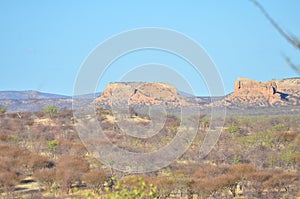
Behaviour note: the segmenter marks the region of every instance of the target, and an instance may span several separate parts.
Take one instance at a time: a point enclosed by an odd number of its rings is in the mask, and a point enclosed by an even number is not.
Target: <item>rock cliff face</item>
[[[245,78],[241,78],[237,79],[234,85],[234,93],[237,94],[242,95],[246,94],[255,95],[262,95],[266,97],[267,98],[272,97],[275,93],[276,95],[277,87],[277,86],[275,82],[264,82],[266,83],[258,82],[258,81]]]
[[[265,82],[261,82],[254,80],[246,78],[238,78],[234,85],[234,92],[226,97],[227,104],[232,105],[239,105],[260,106],[264,106],[287,105],[298,105],[300,101],[300,78],[287,79],[279,80],[272,80]]]
[[[219,100],[212,103],[208,100],[201,98],[184,97],[179,94],[177,90],[173,85],[166,83],[156,83],[134,82],[126,82],[110,83],[100,96],[94,101],[98,105],[104,107],[110,107],[113,105],[117,106],[122,105],[142,106],[157,105],[164,105],[172,107],[189,106],[194,106],[198,104],[202,107],[213,106],[219,106],[224,99],[226,107],[265,107],[288,106],[286,105],[296,106],[300,105],[300,78],[296,78],[277,80],[272,80],[265,82],[261,82],[245,78],[238,78],[234,85],[234,92]]]
[[[178,94],[176,87],[170,84],[166,83],[153,83],[131,82],[120,82],[116,83],[110,83],[107,87],[103,92],[100,97],[95,100],[96,104],[107,106],[122,104],[135,105],[156,105],[160,104],[176,106],[185,105],[189,104],[184,98]]]

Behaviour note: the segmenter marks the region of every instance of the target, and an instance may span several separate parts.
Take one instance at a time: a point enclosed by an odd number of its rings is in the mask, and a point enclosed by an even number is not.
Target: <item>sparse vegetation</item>
[[[54,117],[49,118],[48,114],[34,113],[8,113],[0,121],[1,128],[0,135],[0,191],[3,197],[27,197],[26,191],[16,189],[27,176],[40,185],[34,188],[37,197],[47,196],[56,197],[85,198],[188,198],[196,197],[203,198],[216,198],[220,197],[235,198],[288,198],[299,195],[299,180],[298,176],[300,159],[300,128],[298,124],[300,116],[296,115],[286,116],[236,117],[228,118],[218,143],[207,157],[203,160],[198,160],[198,153],[206,131],[207,117],[201,117],[198,133],[192,145],[185,154],[174,163],[163,169],[143,175],[129,175],[113,170],[94,159],[84,147],[75,130],[73,124],[71,111],[64,109]],[[168,116],[165,125],[158,134],[145,141],[140,139],[127,137],[117,128],[113,116],[108,111],[102,110],[98,112],[99,122],[105,125],[104,131],[110,140],[123,149],[139,152],[151,152],[164,145],[173,139],[178,130],[181,120],[174,115]],[[133,118],[137,125],[147,125],[147,118]],[[96,143],[104,142],[100,140]]]
[[[0,113],[3,114],[7,111],[7,108],[3,106],[0,106]]]
[[[48,106],[44,109],[44,113],[48,114],[51,118],[54,114],[55,115],[59,113],[58,108],[57,106],[51,105],[49,106]]]

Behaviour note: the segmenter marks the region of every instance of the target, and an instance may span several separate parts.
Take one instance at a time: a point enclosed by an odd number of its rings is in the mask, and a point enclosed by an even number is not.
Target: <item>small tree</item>
[[[0,188],[4,190],[9,197],[10,195],[13,199],[13,197],[12,195],[16,185],[20,182],[21,178],[21,176],[17,175],[17,172],[13,171],[7,171],[3,172],[0,172]]]
[[[7,108],[3,106],[0,106],[0,113],[3,114],[7,111]]]
[[[73,184],[77,182],[80,186],[81,182],[81,178],[85,173],[89,171],[89,163],[83,158],[79,156],[73,155],[63,155],[57,160],[56,169],[56,180],[62,189],[62,192],[68,194]]]
[[[110,176],[109,172],[102,171],[98,170],[94,170],[84,174],[82,178],[83,180],[86,184],[88,188],[92,189],[94,193],[99,195],[101,190],[104,186],[104,183],[108,180]]]
[[[31,155],[28,159],[29,159],[27,163],[27,168],[28,166],[29,171],[33,173],[34,172],[41,169],[50,168],[54,166],[54,163],[46,156],[45,156],[34,154],[35,155]]]
[[[60,143],[59,141],[55,140],[50,140],[52,141],[48,141],[47,145],[48,143],[48,149],[52,154],[54,156],[56,150]]]
[[[238,135],[240,132],[240,128],[236,125],[233,124],[229,126],[226,130],[227,132],[233,135]]]
[[[55,115],[59,113],[57,106],[51,105],[49,106],[48,106],[44,109],[44,113],[48,114],[51,118],[54,114]]]
[[[6,194],[10,195],[14,192],[15,187],[26,174],[24,167],[24,166],[28,160],[29,154],[29,152],[27,151],[14,146],[4,145],[1,144],[0,147],[0,190],[5,190]]]
[[[53,185],[55,181],[55,169],[51,168],[52,169],[46,168],[44,169],[38,170],[34,173],[34,177],[44,186],[46,190],[51,192],[52,190]]]
[[[272,172],[258,171],[256,172],[252,172],[246,177],[247,183],[246,183],[242,186],[244,187],[243,191],[245,197],[246,195],[246,198],[263,198],[264,190],[266,189],[265,182],[267,182],[272,176]]]
[[[298,181],[298,175],[295,173],[288,172],[284,172],[282,173],[274,173],[271,178],[267,181],[266,181],[264,185],[269,188],[269,190],[273,189],[274,193],[274,197],[275,196],[279,198],[285,198],[284,196],[286,195],[291,196],[297,194],[297,186],[298,186],[296,182]]]
[[[154,181],[153,183],[157,188],[157,193],[156,195],[160,198],[168,198],[175,189],[176,189],[174,179],[170,177],[158,177],[153,180]]]

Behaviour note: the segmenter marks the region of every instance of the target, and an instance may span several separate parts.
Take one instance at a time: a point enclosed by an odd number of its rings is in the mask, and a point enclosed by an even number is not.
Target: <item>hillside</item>
[[[25,112],[30,111],[30,112],[43,110],[46,107],[50,105],[54,105],[60,108],[71,108],[72,104],[72,98],[68,96],[61,95],[48,93],[45,93],[37,91],[31,91],[33,90],[29,91],[0,91],[0,105],[5,107],[7,108],[7,112]]]
[[[13,100],[21,100],[38,99],[64,99],[71,98],[68,96],[55,94],[39,92],[39,91],[30,90],[28,91],[0,91],[0,100],[10,99]]]

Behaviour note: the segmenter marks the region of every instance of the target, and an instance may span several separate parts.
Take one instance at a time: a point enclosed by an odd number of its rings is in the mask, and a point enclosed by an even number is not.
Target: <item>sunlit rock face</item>
[[[236,104],[238,103],[246,105],[264,106],[283,105],[298,105],[300,101],[300,78],[295,78],[279,80],[272,80],[265,82],[261,82],[253,80],[246,78],[239,78],[235,81],[234,88],[234,92],[226,97],[226,102]]]
[[[110,83],[99,97],[95,101],[95,103],[110,106],[113,104],[120,104],[125,103],[131,105],[160,105],[160,104],[177,106],[188,105],[188,102],[184,98],[184,97],[179,95],[176,87],[170,84],[166,83],[154,83],[132,82],[118,82],[116,83]]]

